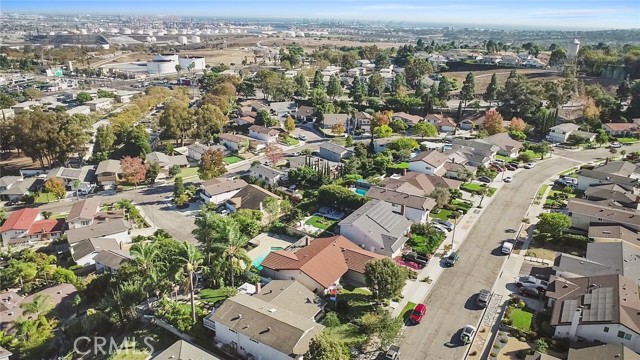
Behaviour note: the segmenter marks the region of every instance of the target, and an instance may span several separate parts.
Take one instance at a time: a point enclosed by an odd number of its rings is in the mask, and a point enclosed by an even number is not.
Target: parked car
[[[491,291],[484,289],[480,291],[476,300],[476,303],[483,308],[487,306],[490,299],[492,295]]]
[[[533,287],[524,286],[524,287],[519,288],[519,294],[523,296],[526,296],[540,299],[544,297],[544,290]]]
[[[299,134],[298,137],[299,140],[306,141],[307,138],[306,135],[302,134]]]
[[[460,336],[460,339],[464,342],[462,343],[468,344],[473,338],[476,332],[476,327],[468,324],[464,327],[462,332]]]
[[[447,232],[447,229],[443,226],[439,224],[435,223],[431,223],[431,226],[438,231],[445,233]]]
[[[511,176],[507,176],[502,180],[507,183],[508,183],[512,182],[513,178]]]
[[[529,275],[527,276],[521,276],[516,279],[516,286],[520,288],[523,287],[534,287],[534,288],[546,290],[548,285],[548,282],[537,278],[533,276]]]
[[[619,142],[615,141],[610,144],[610,148],[621,148],[622,146],[623,145]]]
[[[492,167],[491,168],[499,172],[501,172],[505,171],[505,169],[498,165],[494,164],[490,166]]]
[[[452,231],[455,225],[447,221],[439,219],[434,219],[433,222],[442,226],[448,231]]]
[[[507,255],[511,253],[513,249],[514,245],[512,242],[506,241],[505,241],[502,246],[501,251],[503,254],[507,254]]]
[[[479,176],[477,180],[481,182],[487,183],[491,183],[492,181],[492,179],[486,176]]]
[[[385,354],[385,359],[395,360],[399,360],[400,358],[400,350],[399,346],[395,345],[391,345]]]
[[[526,169],[533,169],[535,167],[535,163],[531,162],[530,162],[524,165],[525,170]]]
[[[301,153],[299,152],[295,152],[291,153],[291,156],[296,157],[302,156],[301,155]]]
[[[410,261],[415,263],[422,267],[425,267],[428,263],[429,259],[427,257],[420,255],[415,252],[408,252],[402,255],[402,259],[406,261]]]
[[[507,170],[514,171],[518,169],[520,167],[516,164],[513,164],[511,163],[506,165]]]
[[[460,257],[459,252],[453,251],[445,260],[445,265],[449,267],[453,267]]]
[[[417,304],[412,312],[410,316],[410,319],[411,323],[415,324],[419,324],[422,320],[426,312],[426,306],[423,304]]]
[[[493,163],[499,164],[501,166],[505,165],[506,163],[504,160],[500,159],[496,159],[492,161],[494,162]]]

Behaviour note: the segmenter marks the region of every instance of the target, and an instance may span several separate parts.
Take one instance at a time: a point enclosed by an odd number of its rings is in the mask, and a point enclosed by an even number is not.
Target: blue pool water
[[[365,196],[368,190],[369,189],[358,188],[357,187],[355,191],[358,195]]]
[[[256,268],[261,271],[263,268],[261,264],[264,260],[269,254],[269,253],[275,251],[282,250],[285,248],[279,247],[271,247],[271,249],[265,252],[256,258],[252,261],[252,265]]]

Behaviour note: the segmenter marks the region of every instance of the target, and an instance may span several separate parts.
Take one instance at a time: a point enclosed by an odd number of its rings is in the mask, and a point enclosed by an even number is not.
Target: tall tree
[[[393,133],[393,132],[392,128],[388,125],[382,125],[374,128],[373,133],[374,134],[379,138],[385,138],[390,137]]]
[[[340,79],[335,75],[331,75],[327,88],[327,94],[332,100],[342,95],[342,86],[340,82]]]
[[[524,132],[526,128],[526,124],[523,119],[514,117],[510,121],[509,130],[512,131]]]
[[[366,86],[363,82],[360,77],[356,76],[353,81],[349,96],[359,105],[363,103],[367,96],[367,90]]]
[[[139,157],[134,157],[124,156],[120,161],[120,174],[125,181],[136,186],[145,179],[146,175],[146,167]]]
[[[325,334],[320,334],[312,339],[309,345],[309,349],[304,356],[305,359],[320,360],[347,360],[352,359],[348,349],[343,342],[335,338]]]
[[[298,97],[303,97],[301,98],[307,97],[309,90],[309,85],[303,73],[301,72],[294,77],[295,88],[294,95]]]
[[[195,132],[196,136],[202,139],[210,139],[212,134],[217,134],[222,133],[224,126],[228,122],[228,118],[216,105],[206,104],[195,110],[195,125],[196,123]]]
[[[54,195],[57,199],[61,199],[66,196],[66,192],[64,180],[56,177],[54,177],[47,180],[44,184],[45,191]]]
[[[552,50],[549,60],[549,65],[563,65],[567,57],[567,54],[565,50],[561,48],[557,48],[557,49]]]
[[[233,228],[228,229],[226,241],[218,246],[222,248],[225,259],[229,268],[230,275],[231,287],[235,287],[235,275],[236,271],[246,268],[251,262],[251,260],[247,253],[246,248],[248,241],[240,232],[238,223],[234,221],[226,223]]]
[[[467,101],[473,100],[475,95],[475,78],[473,73],[469,72],[466,76],[460,94],[460,98],[464,101],[464,105],[466,108]]]
[[[421,83],[424,76],[428,74],[433,72],[433,68],[430,62],[429,62],[424,59],[420,59],[411,57],[408,62],[404,69],[407,83],[411,88],[415,89],[418,83]]]
[[[405,284],[407,277],[406,271],[389,258],[380,259],[368,262],[365,266],[365,270],[364,275],[367,286],[371,291],[374,298],[379,301],[392,298],[392,297],[399,296]]]
[[[269,112],[269,111],[263,109],[258,111],[255,120],[255,124],[267,127],[277,126],[277,119],[273,118]]]
[[[203,154],[201,158],[200,164],[198,170],[198,174],[201,180],[209,180],[213,178],[219,177],[225,174],[227,170],[224,161],[224,156],[223,152],[219,149],[207,149]]]
[[[288,115],[287,118],[284,123],[284,127],[287,132],[290,133],[294,131],[296,127],[294,119],[290,116],[292,115]]]
[[[176,99],[171,99],[165,104],[165,108],[159,119],[159,124],[163,129],[164,134],[168,137],[174,139],[178,142],[178,139],[181,146],[184,145],[184,140],[190,133],[193,129],[194,124],[193,117],[193,111],[188,106],[187,102]]]
[[[503,117],[495,110],[491,109],[485,113],[485,119],[484,117],[483,127],[488,134],[492,135],[506,131],[503,124]]]
[[[324,90],[325,89],[322,72],[320,70],[316,70],[312,84],[312,88],[315,89],[320,89]]]
[[[196,321],[194,292],[198,278],[198,273],[202,268],[202,263],[203,259],[202,254],[198,249],[188,242],[183,242],[181,252],[178,258],[177,257],[178,270],[176,274],[176,279],[181,280],[184,291],[188,291],[190,295],[191,309],[192,321]]]
[[[420,136],[424,139],[424,137],[433,137],[437,136],[438,132],[436,126],[432,124],[425,121],[421,121],[416,124],[412,129],[414,134]]]
[[[114,145],[116,141],[116,136],[111,125],[101,125],[96,131],[95,140],[93,150],[93,156],[95,160],[100,161],[108,159],[112,153],[114,149]]]
[[[427,194],[430,197],[436,200],[437,206],[441,210],[445,205],[449,203],[450,197],[449,189],[440,187],[441,188],[435,188],[431,193]]]
[[[382,96],[387,84],[385,79],[378,73],[374,73],[369,77],[368,88],[368,92],[370,96]]]
[[[253,97],[256,95],[255,91],[255,87],[254,83],[250,80],[249,79],[245,79],[239,84],[238,88],[238,92],[242,97],[246,98]]]

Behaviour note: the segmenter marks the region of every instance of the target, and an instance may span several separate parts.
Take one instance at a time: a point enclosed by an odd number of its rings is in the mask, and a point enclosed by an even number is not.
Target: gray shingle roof
[[[582,169],[577,172],[578,176],[583,176],[589,178],[600,180],[604,183],[615,183],[620,185],[633,186],[638,186],[638,179],[629,178],[596,170]]]
[[[402,247],[407,239],[404,235],[409,229],[413,222],[402,215],[395,213],[393,207],[390,203],[375,199],[368,202],[339,223],[340,226],[350,225],[359,228],[363,233],[368,235],[382,247],[388,251],[394,252]]]
[[[320,149],[324,149],[330,152],[340,155],[350,152],[349,151],[346,147],[344,147],[336,144],[332,142],[328,142],[320,145]]]
[[[74,244],[82,240],[93,238],[105,237],[125,231],[129,229],[129,225],[122,219],[118,219],[112,221],[96,224],[76,229],[67,230],[66,233],[69,244]]]
[[[94,261],[110,268],[114,269],[118,269],[125,263],[134,258],[126,253],[122,251],[112,250],[102,250],[94,257]]]
[[[268,197],[278,198],[278,196],[256,185],[250,184],[243,188],[237,193],[230,198],[227,202],[235,206],[236,209],[243,209],[262,210],[261,205]]]
[[[120,170],[120,161],[116,160],[114,160],[108,159],[110,160],[105,160],[100,162],[96,170],[96,174],[98,175],[104,173],[118,173]]]
[[[221,360],[221,359],[199,347],[183,340],[179,340],[159,354],[152,358],[152,360]]]
[[[157,162],[161,167],[174,166],[174,165],[181,166],[188,166],[189,164],[187,159],[185,155],[178,155],[170,156],[163,153],[157,152],[153,152],[146,155],[146,162],[153,163]]]
[[[424,196],[409,194],[377,186],[372,186],[367,193],[367,197],[368,197],[385,201],[395,205],[402,205],[411,208],[418,209],[424,211],[430,211],[436,206],[436,202],[434,199]]]
[[[110,238],[92,238],[77,242],[72,246],[73,250],[72,255],[73,260],[76,261],[87,255],[100,250],[120,250],[120,246],[118,242],[114,239]]]
[[[273,179],[277,177],[277,176],[281,176],[285,175],[285,173],[279,170],[275,169],[272,168],[262,164],[258,164],[260,165],[255,165],[250,168],[249,171],[250,171],[252,175],[256,176],[261,174],[264,178]]]

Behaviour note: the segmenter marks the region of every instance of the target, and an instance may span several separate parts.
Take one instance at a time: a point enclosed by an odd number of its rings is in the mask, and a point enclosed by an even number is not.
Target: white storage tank
[[[127,28],[123,28],[121,31],[122,34],[128,35],[132,34],[132,33],[131,29]]]
[[[206,64],[205,59],[204,57],[198,56],[186,56],[184,57],[180,57],[179,60],[179,64],[181,68],[186,70],[188,66],[192,63],[194,64],[193,72],[194,71],[199,71],[205,69]]]
[[[184,45],[188,43],[187,41],[187,37],[185,36],[179,36],[177,40],[180,44]]]
[[[568,58],[576,58],[579,51],[580,43],[577,39],[575,39],[569,44],[568,48],[567,55]]]
[[[191,38],[191,42],[194,43],[200,43],[201,41],[200,37],[198,36],[192,36]]]
[[[175,65],[176,65],[173,61],[167,60],[158,60],[154,61],[147,62],[147,72],[150,74],[167,74],[176,72]]]

